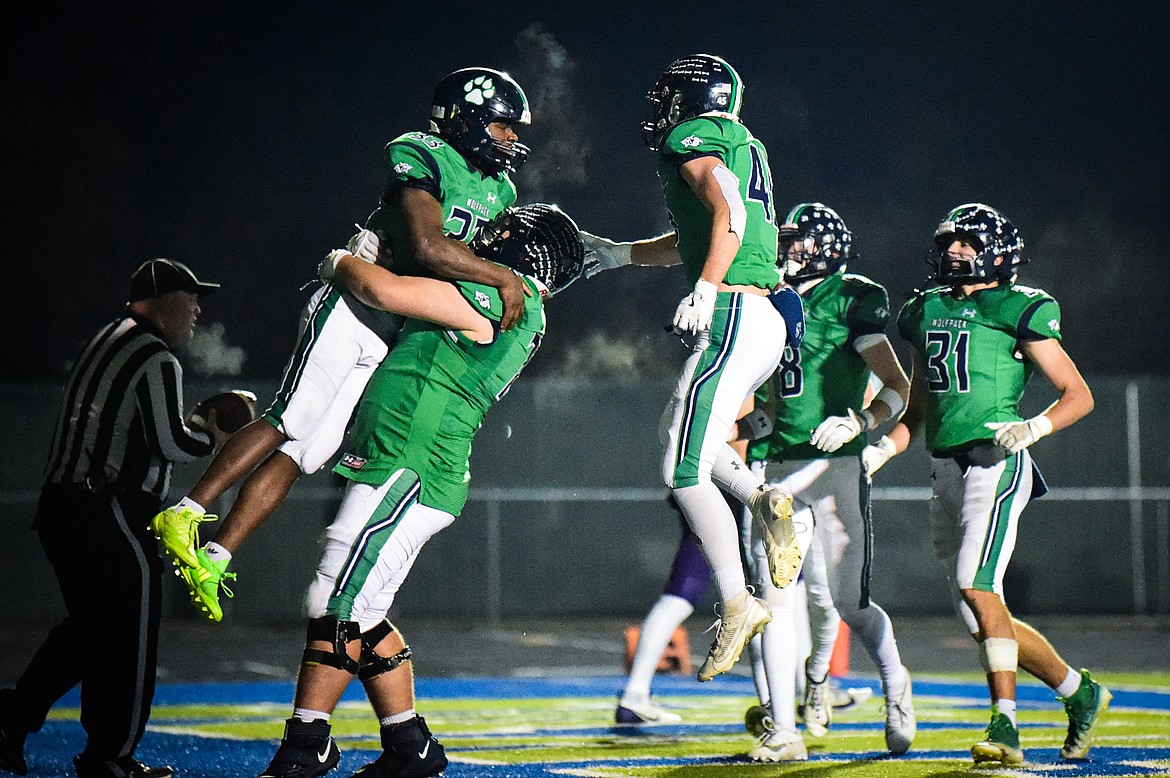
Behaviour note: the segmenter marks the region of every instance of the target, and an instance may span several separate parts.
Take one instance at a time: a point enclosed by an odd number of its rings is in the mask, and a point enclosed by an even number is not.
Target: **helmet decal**
[[[797,205],[790,210],[779,230],[779,260],[787,281],[801,281],[824,277],[836,272],[855,256],[852,252],[853,235],[839,215],[831,208],[819,202],[805,202]]]
[[[982,203],[967,203],[951,209],[939,224],[934,234],[935,250],[928,255],[927,262],[932,269],[934,280],[946,283],[978,283],[992,281],[1014,281],[1018,267],[1027,261],[1021,258],[1023,243],[1015,226],[998,210]],[[977,251],[973,258],[950,252],[950,247],[958,239],[970,244]]]
[[[657,150],[668,131],[680,122],[708,113],[717,113],[738,120],[742,104],[743,84],[737,72],[723,59],[714,55],[698,54],[681,58],[672,63],[662,74],[646,96],[652,105],[651,115],[644,119],[641,125],[645,142],[652,150]]]
[[[514,172],[528,158],[529,148],[520,143],[497,140],[488,129],[493,122],[503,122],[510,125],[530,124],[531,117],[527,97],[518,84],[506,73],[485,68],[467,68],[450,73],[437,84],[430,113],[430,131],[448,142],[484,173],[494,176],[504,172]]]

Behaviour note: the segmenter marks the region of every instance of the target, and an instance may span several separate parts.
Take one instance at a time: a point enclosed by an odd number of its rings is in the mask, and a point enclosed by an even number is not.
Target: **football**
[[[206,429],[212,409],[216,410],[216,424],[224,432],[232,434],[256,418],[256,395],[246,390],[238,389],[213,395],[199,402],[191,411],[190,421]]]

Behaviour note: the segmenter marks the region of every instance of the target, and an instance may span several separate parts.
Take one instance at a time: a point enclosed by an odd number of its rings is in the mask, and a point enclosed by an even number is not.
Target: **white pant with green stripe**
[[[932,458],[933,495],[930,512],[935,553],[942,564],[952,585],[952,599],[971,632],[978,632],[978,626],[969,608],[963,602],[959,590],[968,589],[992,592],[1003,598],[1003,578],[1015,547],[1020,516],[1029,501],[1033,486],[1033,462],[1027,449],[990,467],[970,466],[965,471],[953,458]]]
[[[453,515],[418,503],[419,480],[411,470],[398,470],[381,486],[350,482],[336,517],[325,533],[322,556],[306,597],[306,610],[309,618],[334,616],[343,621],[356,621],[364,632],[385,618],[422,547],[429,539],[454,521]]]

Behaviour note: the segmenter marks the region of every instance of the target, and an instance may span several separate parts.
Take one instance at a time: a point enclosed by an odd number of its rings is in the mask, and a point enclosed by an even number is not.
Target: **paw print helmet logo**
[[[440,80],[435,89],[430,118],[430,130],[459,151],[474,165],[486,174],[495,176],[505,172],[515,172],[528,157],[529,148],[518,142],[501,140],[492,136],[489,126],[494,122],[502,122],[512,127],[530,124],[531,118],[528,100],[523,90],[508,74],[485,68],[466,68],[454,72]]]

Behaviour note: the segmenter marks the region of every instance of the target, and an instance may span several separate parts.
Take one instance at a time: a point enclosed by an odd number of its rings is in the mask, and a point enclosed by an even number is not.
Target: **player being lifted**
[[[414,708],[412,655],[400,632],[385,617],[426,540],[452,523],[467,501],[471,442],[490,407],[502,397],[538,347],[545,329],[543,298],[564,288],[580,274],[584,252],[576,225],[554,206],[531,205],[511,210],[487,226],[476,242],[476,252],[518,272],[532,293],[515,328],[499,330],[503,307],[497,289],[486,285],[397,275],[338,250],[322,264],[323,278],[340,280],[365,304],[409,317],[394,348],[374,373],[359,404],[348,451],[333,470],[350,481],[335,519],[325,533],[325,546],[305,602],[310,620],[292,713],[279,748],[262,778],[315,778],[338,764],[339,752],[330,735],[330,716],[352,677],[358,676],[380,722],[383,754],[356,773],[363,778],[423,777],[440,774],[448,764],[443,749]]]
[[[373,372],[393,345],[403,317],[369,308],[339,283],[324,283],[311,298],[302,316],[299,339],[272,405],[261,418],[240,430],[229,440],[188,495],[153,518],[152,525],[191,591],[193,602],[215,622],[223,617],[219,594],[232,554],[276,508],[301,474],[318,471],[338,450],[355,406]],[[527,292],[513,270],[477,258],[466,245],[481,227],[516,202],[516,189],[509,175],[528,157],[528,148],[518,142],[516,126],[530,123],[528,100],[518,84],[506,74],[485,68],[468,68],[446,75],[435,88],[428,132],[409,132],[391,141],[385,148],[386,180],[381,203],[348,246],[356,256],[392,267],[398,275],[440,277],[475,282],[496,288],[504,305],[500,326],[506,330],[515,325],[525,310]],[[216,518],[205,510],[245,475],[249,475],[213,541],[197,549],[198,523]]]
[[[740,561],[738,524],[713,478],[751,508],[766,537],[772,574],[780,587],[797,578],[800,561],[792,526],[790,496],[778,490],[766,490],[727,442],[744,401],[777,369],[785,344],[785,320],[767,296],[783,281],[776,263],[777,233],[766,149],[739,120],[744,85],[735,70],[720,57],[703,54],[679,58],[667,68],[647,95],[653,110],[642,126],[645,143],[657,154],[658,170],[674,232],[633,243],[618,243],[585,233],[587,274],[624,265],[682,265],[694,290],[679,303],[672,322],[675,332],[696,338],[663,419],[667,426],[663,478],[699,540],[722,601],[718,630],[698,676],[703,682],[732,668],[748,640],[771,619],[768,603],[750,594]]]
[[[901,661],[889,616],[870,599],[869,579],[872,550],[868,486],[862,477],[860,459],[866,431],[898,416],[905,406],[910,384],[884,331],[891,315],[887,290],[866,277],[845,271],[852,256],[853,235],[839,215],[823,203],[805,202],[791,209],[780,228],[779,251],[786,280],[800,292],[805,312],[805,330],[799,348],[789,347],[775,377],[757,390],[756,405],[774,420],[772,434],[749,445],[748,462],[764,464],[767,483],[788,479],[817,460],[825,460],[825,472],[794,494],[810,506],[832,496],[846,543],[840,556],[825,552],[834,544],[823,521],[816,528],[834,605],[879,669],[886,700],[885,744],[893,754],[907,752],[916,734],[909,675]],[[828,656],[816,651],[806,666],[803,715],[808,733],[822,736],[830,724],[832,709],[828,685]],[[768,660],[772,657],[795,657],[795,640],[790,630],[776,634],[769,625],[763,639],[777,643],[766,659],[768,681],[787,682],[793,672]],[[790,748],[801,750],[789,702],[772,715],[777,725],[788,722]],[[865,399],[872,373],[883,385],[867,405]],[[782,741],[777,730],[772,750]]]
[[[932,455],[931,521],[935,551],[947,572],[958,613],[979,645],[980,661],[987,675],[993,712],[984,739],[971,748],[975,762],[1022,763],[1015,703],[1017,664],[1048,685],[1064,700],[1069,723],[1061,757],[1080,760],[1089,752],[1092,727],[1112,694],[1085,671],[1072,669],[1037,630],[1012,616],[1004,601],[1003,577],[1014,549],[1020,517],[1028,502],[1048,491],[1027,447],[1052,432],[1070,426],[1093,409],[1093,395],[1061,343],[1060,307],[1045,291],[1016,284],[1023,243],[1015,227],[997,209],[974,202],[952,209],[935,229],[935,251],[929,257],[938,286],[916,294],[901,308],[898,329],[914,349],[910,399],[904,416],[887,437],[863,450],[863,464],[869,476],[920,433]],[[1037,370],[1050,381],[1061,396],[1038,416],[1023,420],[1018,408],[1027,380]]]

